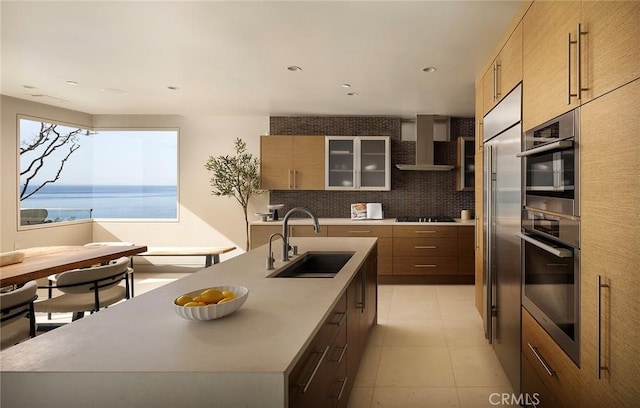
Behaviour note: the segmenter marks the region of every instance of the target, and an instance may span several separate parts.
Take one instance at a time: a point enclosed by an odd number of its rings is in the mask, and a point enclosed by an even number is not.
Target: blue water
[[[173,219],[177,218],[177,186],[139,186],[117,185],[59,185],[55,184],[49,184],[32,196],[21,202],[21,208],[46,208],[49,213],[47,220],[58,221],[92,218],[165,218]]]

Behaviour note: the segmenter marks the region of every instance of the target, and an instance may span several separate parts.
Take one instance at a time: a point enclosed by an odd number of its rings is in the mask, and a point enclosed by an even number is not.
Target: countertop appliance
[[[483,124],[484,136],[484,162],[483,181],[485,260],[483,286],[483,316],[485,335],[492,346],[516,394],[520,393],[521,303],[521,242],[517,235],[520,231],[522,191],[521,176],[521,160],[516,156],[521,150],[521,115],[522,105],[521,92],[522,86],[518,85],[495,107],[484,118]]]
[[[447,216],[400,216],[396,218],[396,222],[455,222],[454,218]]]

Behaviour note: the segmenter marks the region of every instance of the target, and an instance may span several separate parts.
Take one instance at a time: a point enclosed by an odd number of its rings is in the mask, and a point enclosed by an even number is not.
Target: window
[[[88,129],[20,117],[19,124],[20,145],[19,150],[20,181],[18,194],[20,213],[20,226],[95,218],[102,219],[177,219],[178,132],[174,129],[151,130],[145,129],[112,130]]]

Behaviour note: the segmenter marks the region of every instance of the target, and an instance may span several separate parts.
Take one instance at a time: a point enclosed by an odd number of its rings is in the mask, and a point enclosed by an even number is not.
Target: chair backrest
[[[37,282],[35,281],[29,281],[21,287],[12,291],[3,293],[0,294],[0,316],[1,324],[4,325],[23,317],[25,317],[32,310],[31,305],[36,298]]]
[[[21,209],[20,214],[21,212],[21,225],[31,225],[44,223],[48,215],[48,209],[38,208],[36,209]]]
[[[129,257],[122,257],[112,263],[83,269],[77,269],[64,272],[58,275],[57,279],[56,288],[64,293],[76,294],[91,293],[95,292],[96,286],[101,290],[117,285],[125,278],[129,268]]]

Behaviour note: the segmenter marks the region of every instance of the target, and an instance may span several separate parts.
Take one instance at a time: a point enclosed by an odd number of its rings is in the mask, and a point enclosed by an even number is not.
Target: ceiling
[[[1,1],[1,94],[94,114],[261,115],[383,115],[414,117],[417,113],[462,116],[474,116],[474,80],[521,5],[521,1],[226,1],[118,1]],[[422,69],[431,66],[438,69],[428,74]],[[288,66],[299,66],[301,71],[289,71]]]

